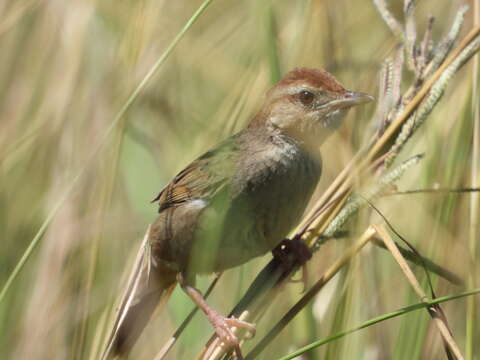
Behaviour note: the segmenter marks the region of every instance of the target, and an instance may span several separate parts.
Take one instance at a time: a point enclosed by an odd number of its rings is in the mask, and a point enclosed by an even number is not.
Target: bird
[[[373,101],[371,96],[361,92],[347,90],[328,71],[302,67],[290,71],[266,93],[263,104],[244,129],[224,140],[193,161],[173,178],[152,201],[158,203],[158,216],[150,226],[122,300],[103,354],[103,359],[126,357],[147,324],[157,306],[167,298],[177,283],[205,314],[221,341],[229,346],[238,347],[239,342],[231,327],[243,328],[253,333],[255,325],[237,319],[223,316],[207,304],[201,292],[195,286],[195,278],[200,275],[219,272],[241,265],[274,249],[288,234],[300,219],[321,177],[322,165],[319,146],[340,126],[348,108]]]

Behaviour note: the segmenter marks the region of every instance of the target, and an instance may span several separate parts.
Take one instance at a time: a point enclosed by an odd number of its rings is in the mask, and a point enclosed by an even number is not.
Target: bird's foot
[[[221,315],[215,311],[210,310],[207,316],[214,329],[217,336],[222,343],[229,348],[233,348],[238,359],[243,359],[242,354],[240,348],[240,342],[234,331],[232,328],[244,329],[253,337],[256,331],[255,325],[252,324],[233,317],[226,317]]]
[[[220,340],[228,346],[239,346],[239,341],[232,328],[235,327],[235,328],[244,329],[248,332],[253,336],[256,331],[255,325],[241,320],[234,317],[227,317],[223,316],[213,310],[208,314],[208,318]]]
[[[183,289],[195,303],[206,315],[209,321],[213,327],[220,341],[224,343],[226,347],[233,348],[238,359],[243,359],[240,348],[240,342],[235,333],[233,328],[244,329],[253,336],[254,336],[256,329],[254,325],[236,318],[222,316],[207,304],[203,296],[198,289],[186,283],[183,274],[179,274],[178,278],[179,282]]]

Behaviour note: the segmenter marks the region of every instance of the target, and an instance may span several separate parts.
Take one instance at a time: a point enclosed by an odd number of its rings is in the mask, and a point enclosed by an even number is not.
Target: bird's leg
[[[296,237],[292,239],[286,239],[282,240],[280,244],[272,250],[273,258],[280,262],[280,266],[284,267],[285,273],[290,273],[291,269],[295,266],[302,266],[302,277],[300,280],[304,285],[304,290],[308,281],[308,274],[307,270],[306,263],[312,256],[311,252],[307,245],[300,239]]]
[[[241,354],[239,346],[239,340],[230,327],[242,328],[254,335],[256,330],[254,325],[236,318],[223,316],[210,307],[205,300],[201,292],[187,281],[184,275],[180,273],[178,277],[178,281],[184,291],[192,300],[206,315],[220,340],[227,346],[235,348],[238,357],[241,358]]]

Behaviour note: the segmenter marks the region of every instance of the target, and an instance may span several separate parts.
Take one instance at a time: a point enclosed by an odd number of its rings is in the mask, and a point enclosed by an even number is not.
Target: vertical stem
[[[472,140],[473,144],[472,153],[471,184],[472,187],[478,187],[480,183],[479,179],[480,169],[480,104],[478,100],[479,57],[478,53],[473,60],[473,75],[472,103],[473,121],[473,131]],[[477,250],[476,241],[476,234],[478,233],[479,223],[480,194],[473,192],[470,196],[470,217],[469,240],[469,248],[471,256],[471,263],[473,267],[470,271],[468,282],[469,287],[475,286],[476,280],[476,254]],[[467,298],[466,325],[466,347],[465,352],[467,360],[472,360],[475,352],[474,346],[475,330],[475,321],[477,314],[475,307],[475,297]],[[480,24],[480,0],[474,0],[474,25]]]
[[[245,358],[245,360],[252,360],[258,357],[266,347],[288,324],[318,293],[345,265],[349,264],[356,254],[373,238],[376,233],[375,229],[371,225],[355,243],[344,252],[342,256],[333,263],[316,282],[274,326],[267,334],[251,351]]]
[[[408,280],[422,302],[427,302],[431,301],[423,290],[421,286],[398,248],[389,234],[383,226],[374,226],[373,227],[399,265]],[[432,306],[427,308],[427,309],[445,344],[454,356],[454,359],[463,360],[464,358],[461,353],[459,348],[454,339],[446,322],[446,319],[443,319],[441,315],[438,315],[439,308]]]
[[[274,84],[280,80],[281,76],[281,69],[279,56],[278,52],[277,33],[277,28],[276,24],[275,13],[272,5],[269,5],[266,10],[266,45],[268,60],[269,60],[270,78],[271,83]]]
[[[49,226],[64,203],[69,197],[86,172],[89,167],[90,163],[96,159],[99,152],[105,145],[107,140],[113,132],[117,125],[130,108],[139,95],[149,83],[186,33],[213,0],[205,0],[191,17],[150,69],[127,99],[101,138],[98,145],[94,148],[85,165],[72,179],[69,185],[58,201],[52,208],[27,248],[22,255],[17,264],[0,291],[0,304],[4,299],[12,284],[23,268],[42,238],[46,230]]]

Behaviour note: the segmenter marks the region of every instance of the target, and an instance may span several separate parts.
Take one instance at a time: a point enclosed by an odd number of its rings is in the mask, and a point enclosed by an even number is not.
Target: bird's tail
[[[159,304],[165,304],[173,290],[176,284],[175,272],[160,272],[152,263],[148,240],[149,232],[148,230],[136,259],[133,270],[128,281],[127,286],[116,312],[112,328],[104,349],[101,359],[104,360],[127,356],[133,346],[146,326],[152,315]]]

